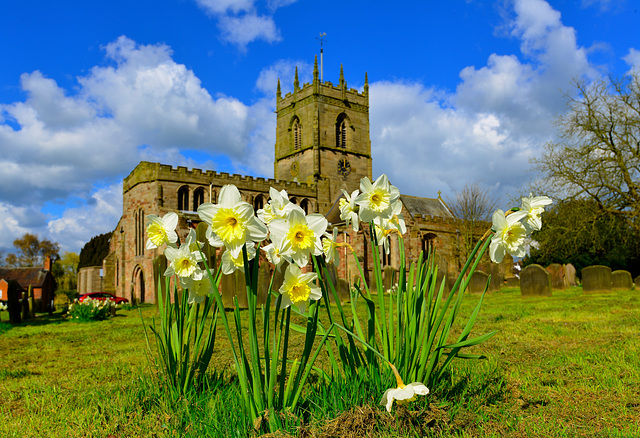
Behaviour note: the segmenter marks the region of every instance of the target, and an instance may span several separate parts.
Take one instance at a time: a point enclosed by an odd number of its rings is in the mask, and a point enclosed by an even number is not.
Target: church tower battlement
[[[318,204],[328,209],[341,193],[341,188],[350,192],[359,187],[360,179],[366,176],[372,178],[371,148],[369,118],[369,90],[368,79],[366,73],[363,93],[348,88],[341,65],[339,84],[335,85],[327,81],[320,81],[316,56],[314,67],[312,84],[307,83],[300,87],[297,69],[295,75],[293,92],[282,96],[279,80],[276,96],[276,108],[277,118],[274,175],[276,179],[294,181],[318,185]]]

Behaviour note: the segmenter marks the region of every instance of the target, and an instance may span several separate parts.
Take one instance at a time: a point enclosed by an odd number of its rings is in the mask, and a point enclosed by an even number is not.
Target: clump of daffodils
[[[552,200],[545,196],[533,197],[531,194],[529,198],[525,197],[522,200],[522,204],[520,209],[512,209],[506,213],[501,210],[497,210],[493,215],[492,220],[492,230],[494,234],[491,240],[489,251],[491,260],[496,263],[500,263],[507,253],[515,257],[522,257],[526,254],[525,245],[525,241],[530,235],[532,231],[539,230],[542,224],[540,216],[544,211],[544,207],[551,204]]]

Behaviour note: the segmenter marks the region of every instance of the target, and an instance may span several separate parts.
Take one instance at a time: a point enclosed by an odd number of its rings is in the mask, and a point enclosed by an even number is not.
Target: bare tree
[[[621,79],[610,77],[597,79],[590,82],[575,81],[573,93],[566,95],[569,112],[556,118],[556,123],[560,138],[560,142],[548,142],[544,155],[532,161],[543,174],[549,188],[548,193],[558,199],[568,200],[581,198],[594,200],[602,214],[611,214],[622,217],[636,230],[640,229],[640,124],[640,70]]]
[[[470,253],[475,245],[477,240],[486,230],[486,221],[490,221],[493,213],[497,208],[497,202],[495,198],[491,196],[489,190],[480,186],[477,182],[472,184],[466,184],[455,196],[455,198],[447,200],[447,204],[454,216],[461,220],[460,235],[461,240],[459,246],[462,256],[466,258]]]

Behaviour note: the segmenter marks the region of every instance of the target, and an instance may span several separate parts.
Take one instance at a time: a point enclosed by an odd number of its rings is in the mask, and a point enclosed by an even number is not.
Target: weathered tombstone
[[[634,285],[636,288],[640,286],[640,275],[638,276],[634,279]]]
[[[518,277],[514,276],[507,276],[509,277],[505,277],[505,285],[508,287],[520,287],[520,280]]]
[[[31,285],[29,285],[28,292],[28,299],[30,311],[29,314],[30,318],[33,319],[35,318],[36,304],[34,297],[34,293],[33,289]]]
[[[595,265],[584,268],[581,272],[582,279],[583,292],[590,292],[607,291],[611,290],[612,284],[611,270],[609,267],[600,265]]]
[[[552,296],[551,278],[551,274],[541,266],[536,264],[526,266],[521,272],[520,277],[520,282],[521,296],[525,297],[532,296]]]
[[[339,279],[338,278],[336,291],[341,302],[344,302],[350,300],[350,287],[348,282],[344,279]]]
[[[266,302],[267,295],[269,292],[268,290],[271,279],[271,271],[270,267],[268,263],[262,263],[258,269],[257,292],[257,301],[258,305],[265,304]]]
[[[471,276],[468,285],[468,291],[471,293],[480,293],[484,292],[485,288],[489,279],[489,274],[481,271],[475,271]]]
[[[234,274],[227,275],[223,273],[220,278],[219,289],[222,296],[222,300],[225,308],[229,309],[234,307],[234,298],[236,291],[236,278]]]
[[[563,266],[556,263],[554,263],[549,265],[546,269],[551,275],[551,279],[552,289],[560,290],[564,290],[566,287],[566,279],[565,270]]]
[[[17,281],[13,280],[9,280],[7,285],[8,299],[8,310],[11,324],[17,324],[21,322],[21,300],[20,302],[21,289]]]
[[[615,290],[632,290],[633,286],[632,278],[630,272],[623,270],[616,270],[611,273],[612,283],[612,288]]]
[[[501,287],[504,282],[504,277],[500,269],[505,265],[503,263],[499,264],[489,262],[481,264],[479,270],[484,273],[491,276],[491,281],[489,285],[488,291],[491,292],[499,291]],[[484,285],[483,288],[484,291]]]
[[[274,273],[274,278],[272,288],[274,291],[279,292],[280,289],[283,284],[284,280],[284,274],[289,263],[285,260],[280,267],[279,271],[276,269]]]
[[[24,296],[21,300],[22,312],[22,319],[24,320],[28,320],[30,316],[30,309],[28,297]]]
[[[247,293],[246,288],[245,273],[239,270],[237,270],[231,275],[235,276],[235,294],[237,298],[239,309],[248,309]]]
[[[565,272],[565,277],[567,281],[567,285],[572,287],[577,285],[576,276],[576,271],[575,267],[571,264],[570,263],[564,266]]]
[[[449,283],[446,278],[448,278],[448,263],[445,257],[437,253],[435,254],[436,262],[438,269],[436,281],[436,291],[438,291],[444,279],[445,283],[443,295],[448,296],[451,287],[450,287]]]
[[[383,277],[382,279],[383,289],[382,293],[385,293],[393,287],[397,283],[398,277],[397,271],[391,266],[386,266],[388,267],[383,268]]]
[[[337,284],[338,279],[338,275],[336,267],[333,263],[328,263],[327,266],[328,275],[328,279],[334,286],[334,288]]]

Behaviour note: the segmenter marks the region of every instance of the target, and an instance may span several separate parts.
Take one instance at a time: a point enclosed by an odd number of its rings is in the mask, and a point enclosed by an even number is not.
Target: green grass
[[[468,351],[487,355],[484,361],[455,361],[450,374],[431,390],[431,394],[410,405],[410,410],[394,408],[392,416],[377,404],[384,390],[364,380],[326,382],[314,381],[299,411],[283,414],[290,436],[457,437],[635,437],[640,436],[640,291],[629,291],[583,295],[580,288],[573,288],[546,298],[521,298],[518,289],[506,289],[487,296],[472,334],[500,330],[493,339]],[[223,336],[218,336],[213,366],[225,375],[212,375],[208,380],[209,388],[192,400],[170,400],[150,368],[138,310],[119,310],[117,317],[101,322],[76,323],[64,319],[58,313],[12,327],[6,321],[6,311],[0,324],[0,437],[205,437],[246,436],[254,433],[242,416],[239,391]],[[460,321],[470,314],[479,296],[466,297]],[[155,314],[154,306],[142,307],[142,314],[148,323]]]

